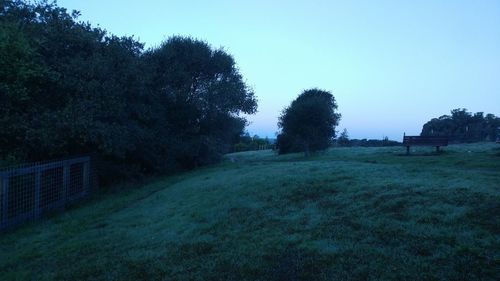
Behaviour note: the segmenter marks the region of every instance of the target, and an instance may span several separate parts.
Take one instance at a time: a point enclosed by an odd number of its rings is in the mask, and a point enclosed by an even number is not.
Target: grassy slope
[[[498,280],[500,260],[500,146],[493,144],[450,146],[443,155],[402,157],[403,148],[335,148],[325,154],[306,159],[299,155],[274,156],[270,151],[232,154],[224,164],[178,176],[161,179],[143,187],[105,196],[66,213],[0,236],[0,280],[138,280],[360,280]]]

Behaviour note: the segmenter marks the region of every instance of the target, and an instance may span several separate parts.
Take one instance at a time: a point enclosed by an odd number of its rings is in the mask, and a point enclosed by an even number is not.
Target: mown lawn
[[[427,154],[433,148],[423,148],[414,156],[403,156],[404,148],[335,148],[307,159],[300,154],[277,156],[270,151],[230,154],[224,163],[178,176],[162,178],[143,186],[105,194],[65,213],[0,236],[0,280],[500,280],[500,144],[475,144],[448,147],[441,155]]]

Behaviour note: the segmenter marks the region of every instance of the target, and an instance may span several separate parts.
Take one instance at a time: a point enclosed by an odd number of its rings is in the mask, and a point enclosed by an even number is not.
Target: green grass
[[[428,154],[433,148],[420,148],[414,156],[403,156],[405,148],[336,148],[309,158],[297,154],[278,156],[269,151],[230,154],[222,164],[177,176],[161,178],[143,186],[106,194],[65,213],[0,236],[0,280],[500,280],[500,144],[474,144],[447,147],[441,155]]]

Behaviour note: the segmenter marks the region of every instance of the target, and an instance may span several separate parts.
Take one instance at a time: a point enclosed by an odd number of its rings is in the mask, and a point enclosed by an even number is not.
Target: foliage
[[[257,106],[253,92],[246,85],[237,69],[233,58],[222,49],[214,49],[205,42],[190,38],[172,37],[156,48],[144,51],[143,44],[130,37],[117,37],[87,23],[77,21],[79,12],[70,13],[53,3],[42,1],[35,3],[17,0],[0,2],[0,102],[2,106],[0,113],[0,159],[16,159],[20,161],[32,161],[92,152],[97,152],[104,164],[102,170],[102,179],[114,179],[137,173],[164,172],[218,161],[223,153],[231,149],[235,136],[240,135],[246,123],[239,113],[253,114]]]
[[[252,138],[247,131],[246,133],[240,136],[239,135],[238,141],[234,146],[234,152],[249,151],[255,150],[270,149],[274,147],[273,142],[266,137],[267,138],[262,138],[255,134]]]
[[[349,137],[347,130],[347,129],[344,128],[344,129],[340,135],[337,139],[337,145],[340,146],[350,146]]]
[[[382,140],[378,139],[349,139],[345,140],[340,137],[337,140],[337,145],[342,147],[380,147],[393,146],[397,146],[401,145],[401,142],[396,141],[392,140],[389,140],[388,137],[384,137]]]
[[[390,140],[386,137],[385,136],[382,140],[378,139],[350,139],[349,142],[349,146],[374,147],[397,146],[401,145],[401,142]]]
[[[306,158],[299,154],[275,155],[272,151],[244,152],[227,155],[232,161],[175,176],[157,179],[139,188],[117,188],[121,192],[105,194],[78,208],[0,236],[0,280],[314,280],[498,280],[498,269],[500,210],[500,166],[498,144],[450,145],[442,155],[402,157],[405,148],[334,148],[321,155]]]
[[[232,140],[242,132],[246,123],[244,119],[237,116],[240,112],[248,114],[255,113],[257,105],[253,92],[245,85],[232,57],[220,49],[214,51],[207,43],[190,38],[172,37],[158,48],[150,50],[145,54],[145,59],[151,67],[153,89],[156,94],[165,97],[166,117],[180,146],[181,153],[176,156],[177,160],[188,167],[211,163],[220,159],[222,153],[231,150]]]
[[[279,119],[278,125],[281,131],[277,138],[277,145],[280,154],[302,151],[307,155],[311,152],[327,149],[335,136],[335,128],[340,118],[340,114],[336,112],[337,106],[334,96],[330,92],[317,89],[306,90],[293,101],[289,107],[285,108]]]
[[[478,112],[473,114],[465,109],[455,109],[451,111],[451,115],[444,115],[438,118],[433,119],[424,124],[421,134],[423,136],[446,136],[453,142],[467,142],[490,141],[495,141],[499,137],[500,117],[498,117],[493,114],[486,114],[486,117],[483,112]]]

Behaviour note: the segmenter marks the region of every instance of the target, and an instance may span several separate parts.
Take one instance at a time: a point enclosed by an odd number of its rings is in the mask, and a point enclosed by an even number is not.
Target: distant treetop
[[[491,113],[486,115],[482,112],[473,113],[466,111],[468,110],[463,108],[461,109],[455,109],[451,111],[451,115],[443,115],[438,118],[434,118],[423,125],[421,136],[447,136],[451,141],[460,142],[495,141],[498,138],[498,129],[500,126],[500,118]]]

